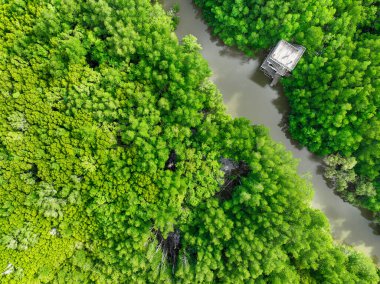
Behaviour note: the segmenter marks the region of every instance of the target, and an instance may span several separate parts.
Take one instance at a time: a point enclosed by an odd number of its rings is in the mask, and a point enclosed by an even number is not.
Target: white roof
[[[287,42],[283,40],[280,40],[272,52],[271,57],[274,60],[285,67],[289,70],[292,71],[300,59],[305,50],[305,48],[301,46],[294,46]]]

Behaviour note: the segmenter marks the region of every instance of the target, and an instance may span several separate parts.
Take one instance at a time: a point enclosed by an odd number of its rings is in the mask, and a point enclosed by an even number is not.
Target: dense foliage
[[[380,215],[380,36],[380,0],[337,1],[325,0],[320,1],[272,0],[268,1],[256,0],[194,0],[202,9],[205,18],[214,31],[227,45],[235,45],[251,56],[255,50],[271,48],[281,39],[304,45],[307,50],[291,77],[282,80],[290,105],[289,130],[293,138],[314,152],[322,155],[337,154],[349,159],[355,158],[356,164],[353,170],[357,178],[351,180],[344,191],[340,190],[343,196],[355,204],[365,207]],[[348,192],[359,190],[363,182],[369,184],[372,189],[365,195]]]
[[[379,279],[371,260],[347,247],[334,245],[326,218],[320,212],[309,207],[312,192],[309,184],[296,173],[296,162],[284,148],[270,140],[264,127],[252,127],[246,119],[232,119],[225,114],[220,94],[208,78],[210,70],[198,52],[200,47],[193,36],[185,37],[180,45],[173,31],[173,23],[160,6],[145,0],[31,1],[0,1],[0,217],[0,283],[170,283],[250,282],[261,283],[377,283]],[[229,162],[234,169],[224,169],[221,160]]]

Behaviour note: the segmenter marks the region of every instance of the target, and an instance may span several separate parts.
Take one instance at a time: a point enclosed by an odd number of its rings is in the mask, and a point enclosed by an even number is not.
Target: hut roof
[[[293,45],[283,40],[280,40],[273,50],[271,52],[269,55],[270,58],[285,68],[289,71],[292,71],[295,67],[303,54],[305,50],[306,49],[302,46],[297,45]]]

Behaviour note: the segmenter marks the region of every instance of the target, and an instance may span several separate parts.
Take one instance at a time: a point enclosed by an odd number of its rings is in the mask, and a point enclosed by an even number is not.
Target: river
[[[180,6],[179,14],[180,20],[176,33],[179,39],[188,34],[196,36],[203,49],[201,53],[208,62],[213,73],[212,80],[217,86],[223,95],[224,102],[230,115],[234,117],[246,117],[254,124],[261,124],[269,128],[271,138],[285,145],[288,150],[292,152],[294,157],[299,160],[298,173],[303,175],[311,172],[312,180],[315,191],[312,206],[323,211],[330,221],[332,233],[336,241],[349,244],[373,258],[375,262],[379,264],[380,256],[380,241],[379,232],[373,229],[373,224],[362,211],[345,202],[341,198],[334,194],[333,190],[327,186],[322,174],[322,162],[320,158],[301,147],[290,139],[288,134],[283,129],[283,121],[288,109],[286,97],[282,94],[280,85],[275,88],[269,87],[270,80],[258,69],[262,59],[261,57],[255,59],[249,58],[237,50],[227,47],[210,34],[210,30],[204,22],[198,9],[193,5],[191,0],[166,0],[164,6],[167,8],[178,2]]]

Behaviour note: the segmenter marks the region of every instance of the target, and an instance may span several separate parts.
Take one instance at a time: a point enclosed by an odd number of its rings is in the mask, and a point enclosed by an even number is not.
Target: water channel
[[[201,53],[208,62],[213,73],[212,80],[217,86],[223,95],[224,102],[230,115],[234,117],[246,117],[254,124],[261,124],[269,128],[271,137],[275,140],[285,145],[288,150],[292,152],[294,157],[299,160],[299,174],[312,173],[312,181],[315,191],[312,206],[323,211],[330,221],[332,233],[337,242],[347,243],[370,256],[379,264],[380,256],[380,239],[379,232],[375,230],[373,224],[362,211],[343,201],[326,184],[321,173],[322,169],[321,159],[309,152],[306,148],[302,148],[290,139],[288,134],[283,129],[283,122],[288,109],[286,98],[281,93],[281,87],[272,88],[269,86],[270,80],[257,69],[263,58],[248,58],[238,51],[227,47],[210,34],[210,30],[203,21],[199,11],[190,0],[166,0],[164,5],[167,9],[177,2],[180,6],[180,22],[177,28],[176,33],[179,39],[188,34],[196,36],[203,49]]]

